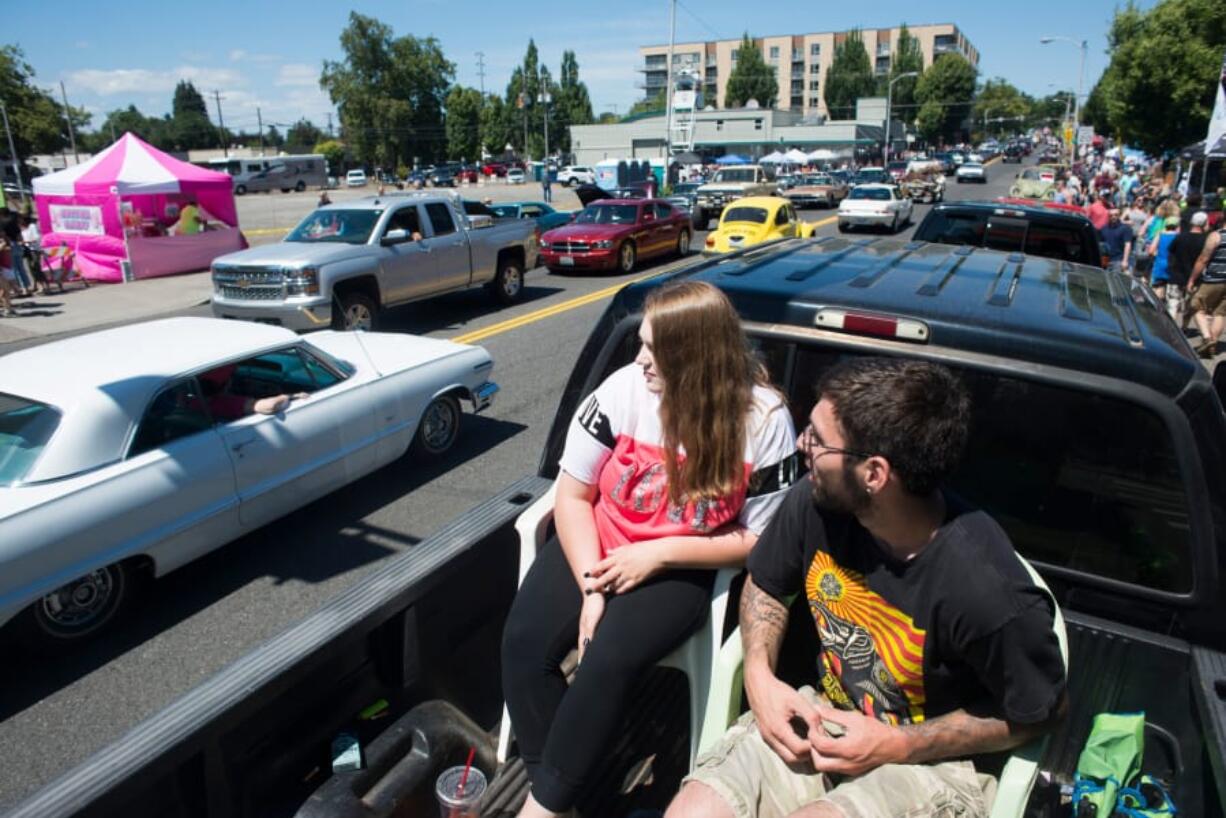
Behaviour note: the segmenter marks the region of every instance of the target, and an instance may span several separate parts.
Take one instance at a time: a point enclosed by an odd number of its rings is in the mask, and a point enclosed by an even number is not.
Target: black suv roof
[[[1088,216],[1083,213],[1055,207],[1048,207],[1042,204],[1025,202],[1014,199],[1006,200],[964,200],[940,202],[933,206],[933,210],[960,210],[1015,211],[1028,218],[1039,217],[1056,217],[1075,220],[1079,223],[1090,224]]]
[[[1106,376],[1142,384],[1173,397],[1195,376],[1208,377],[1188,344],[1146,287],[1129,277],[1088,266],[1017,253],[893,239],[826,237],[779,241],[685,268],[670,277],[657,278],[625,288],[610,306],[610,318],[639,311],[646,292],[668,279],[686,277],[708,281],[728,292],[745,320],[816,328],[818,312],[824,309],[846,309],[873,315],[917,319],[927,327],[926,344]]]

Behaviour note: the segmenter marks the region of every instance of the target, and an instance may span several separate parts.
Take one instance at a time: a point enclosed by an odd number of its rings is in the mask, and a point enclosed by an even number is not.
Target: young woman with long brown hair
[[[503,685],[511,720],[533,788],[520,816],[551,816],[570,810],[613,743],[633,681],[702,625],[709,608],[714,568],[741,565],[799,469],[790,414],[748,345],[735,310],[721,290],[701,282],[682,282],[661,287],[648,297],[640,330],[641,349],[634,362],[611,374],[581,406],[571,424],[561,461],[555,503],[556,538],[545,545],[527,573],[508,618],[503,643]],[[579,650],[580,666],[569,688],[559,668],[571,648]]]

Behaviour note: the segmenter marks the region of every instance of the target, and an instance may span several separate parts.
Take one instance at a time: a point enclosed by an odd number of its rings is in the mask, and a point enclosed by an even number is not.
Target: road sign
[[[1094,136],[1094,127],[1083,125],[1078,128],[1077,137],[1078,144],[1083,145],[1087,145],[1092,143]]]
[[[1066,145],[1071,145],[1073,141],[1075,134],[1074,130],[1070,127],[1066,127],[1064,130],[1064,141]]]

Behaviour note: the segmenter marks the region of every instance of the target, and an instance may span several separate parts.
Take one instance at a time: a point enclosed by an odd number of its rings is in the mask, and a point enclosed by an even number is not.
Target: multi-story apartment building
[[[754,40],[766,63],[776,68],[779,92],[775,107],[813,115],[829,116],[823,97],[822,84],[833,58],[836,44],[845,40],[849,31],[759,37]],[[737,60],[742,40],[738,39],[674,44],[673,52],[674,71],[686,69],[702,78],[704,104],[724,108],[727,81]],[[909,33],[918,39],[926,68],[940,55],[951,52],[960,54],[978,68],[979,52],[954,24],[924,24],[907,26]],[[888,75],[897,44],[900,28],[861,28],[861,35],[877,75]],[[666,86],[668,44],[640,47],[643,79],[639,84],[647,98],[659,93]]]

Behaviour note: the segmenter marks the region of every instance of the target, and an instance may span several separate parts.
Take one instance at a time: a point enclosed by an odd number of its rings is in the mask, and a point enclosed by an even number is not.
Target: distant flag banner
[[[1216,89],[1216,100],[1210,120],[1205,144],[1206,154],[1226,152],[1226,124],[1226,56],[1224,56],[1222,69]]]

